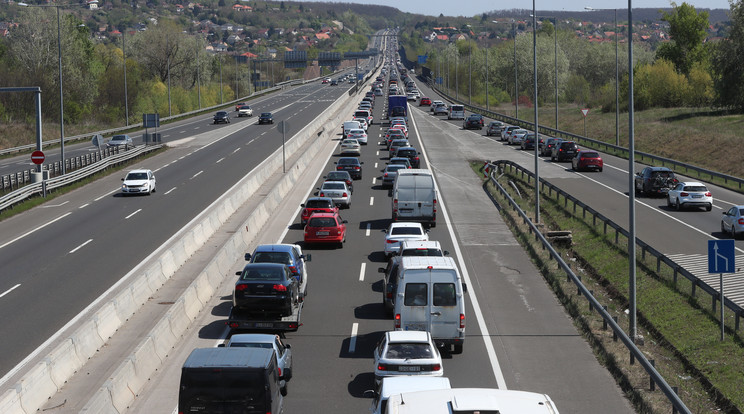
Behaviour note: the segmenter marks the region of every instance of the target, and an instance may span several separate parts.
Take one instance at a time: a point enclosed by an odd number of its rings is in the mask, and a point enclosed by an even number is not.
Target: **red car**
[[[421,97],[419,102],[419,106],[431,106],[432,101],[431,100],[430,98],[426,97]]]
[[[305,246],[312,243],[331,243],[342,247],[346,239],[346,220],[342,220],[337,211],[333,213],[315,213],[310,217],[304,230],[304,240]]]
[[[588,150],[579,151],[572,159],[572,169],[576,171],[587,170],[596,170],[602,173],[603,167],[603,160],[597,151],[592,151]]]
[[[302,209],[301,214],[301,222],[304,226],[308,221],[311,215],[318,213],[338,213],[339,209],[335,204],[331,198],[325,197],[310,197],[305,203],[301,204]]]
[[[246,102],[239,102],[241,103],[237,103],[235,107],[235,111],[238,111],[241,106],[248,106],[248,103]]]

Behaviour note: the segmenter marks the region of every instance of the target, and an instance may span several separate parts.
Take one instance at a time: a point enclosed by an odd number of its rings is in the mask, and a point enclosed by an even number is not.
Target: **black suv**
[[[553,147],[551,155],[551,161],[562,161],[571,160],[576,154],[579,150],[577,144],[573,141],[561,141],[560,143]]]
[[[214,124],[223,123],[230,123],[230,119],[229,114],[225,111],[220,111],[215,114],[213,118]]]
[[[268,112],[266,113],[261,113],[259,118],[258,120],[258,124],[265,124],[263,123],[273,124],[273,117],[272,113]]]
[[[420,163],[419,152],[413,147],[401,147],[396,150],[395,157],[404,157],[409,159],[412,168],[420,168]]]
[[[641,172],[636,173],[634,186],[636,194],[659,195],[665,196],[671,188],[673,188],[678,182],[673,171],[666,167],[646,167]]]

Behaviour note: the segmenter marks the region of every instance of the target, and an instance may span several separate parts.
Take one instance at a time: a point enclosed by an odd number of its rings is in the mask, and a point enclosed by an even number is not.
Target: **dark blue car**
[[[305,262],[311,260],[311,255],[307,255],[303,254],[300,246],[295,244],[266,244],[257,246],[252,254],[247,252],[245,255],[245,260],[251,263],[277,263],[286,265],[294,277],[298,279],[300,290],[300,299],[303,299],[307,291],[307,274]]]

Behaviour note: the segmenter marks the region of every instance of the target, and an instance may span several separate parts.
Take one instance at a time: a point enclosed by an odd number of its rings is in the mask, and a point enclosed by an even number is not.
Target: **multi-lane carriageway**
[[[555,400],[562,413],[604,412],[625,413],[633,412],[612,379],[596,361],[591,352],[506,227],[466,161],[470,155],[465,147],[450,144],[460,126],[433,118],[428,113],[412,109],[411,143],[426,152],[422,166],[436,171],[442,200],[439,225],[430,232],[431,239],[438,240],[457,260],[469,287],[467,314],[467,339],[464,353],[458,356],[444,352],[444,373],[456,387],[496,387],[546,392]],[[375,144],[383,130],[379,123],[385,106],[379,97],[375,109],[376,123],[369,129],[370,144],[362,148],[363,179],[355,183],[352,208],[342,211],[342,217],[350,222],[347,242],[342,250],[312,246],[305,249],[314,256],[309,265],[309,293],[303,312],[303,325],[298,332],[286,334],[294,354],[294,374],[285,403],[287,412],[365,412],[370,404],[367,391],[372,388],[373,374],[372,349],[383,331],[392,329],[392,321],[385,317],[381,303],[381,276],[376,269],[386,264],[381,251],[384,237],[381,231],[389,223],[390,211],[388,192],[380,186],[379,179],[387,154],[383,147]],[[180,365],[194,347],[216,346],[227,335],[222,323],[228,310],[232,283],[226,283],[208,308],[213,310],[203,315],[158,377],[153,379],[146,395],[140,397],[133,408],[133,412],[172,412],[176,405]],[[303,236],[299,221],[299,204],[319,186],[324,172],[333,169],[335,141],[328,147],[327,156],[319,159],[269,225],[265,226],[257,243],[301,242]],[[244,262],[237,257],[233,269],[239,270]]]

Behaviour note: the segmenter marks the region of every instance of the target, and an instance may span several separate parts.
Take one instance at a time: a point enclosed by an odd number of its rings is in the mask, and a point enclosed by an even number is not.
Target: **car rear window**
[[[397,155],[403,157],[409,157],[417,155],[415,150],[398,150]]]
[[[322,188],[326,190],[330,189],[333,190],[341,190],[345,188],[345,184],[341,183],[329,182],[327,182],[323,184]]]
[[[259,269],[253,268],[249,269],[246,269],[241,277],[241,280],[254,281],[268,280],[269,281],[279,281],[283,280],[281,271],[275,268],[257,268]]]
[[[257,252],[253,257],[253,263],[274,263],[291,264],[292,262],[289,253],[285,252]]]
[[[432,350],[428,343],[392,343],[389,344],[384,358],[391,359],[428,359],[434,357]]]
[[[423,283],[408,283],[405,285],[404,300],[404,306],[424,306],[428,304],[427,295],[427,284]]]
[[[414,227],[394,227],[391,232],[391,235],[421,235],[422,233],[420,228]]]
[[[355,165],[359,162],[355,159],[345,159],[341,158],[343,159],[339,159],[337,163],[339,165]]]
[[[401,169],[405,169],[406,167],[405,165],[401,164],[393,164],[387,166],[386,169],[387,172],[396,172]]]
[[[581,155],[582,157],[587,158],[599,158],[599,154],[596,152],[582,152]]]
[[[327,175],[329,180],[346,180],[350,179],[350,177],[348,173],[344,172],[332,172]]]
[[[314,217],[316,218],[311,217],[308,223],[308,227],[335,227],[336,223],[335,219],[330,217]]]
[[[306,204],[305,203],[306,208],[332,208],[333,204],[331,200],[308,200]]]
[[[402,251],[401,256],[443,256],[441,249],[431,248],[416,248],[414,249],[406,249]]]
[[[704,186],[685,186],[684,189],[686,191],[702,192],[706,192],[707,190],[708,189]]]

